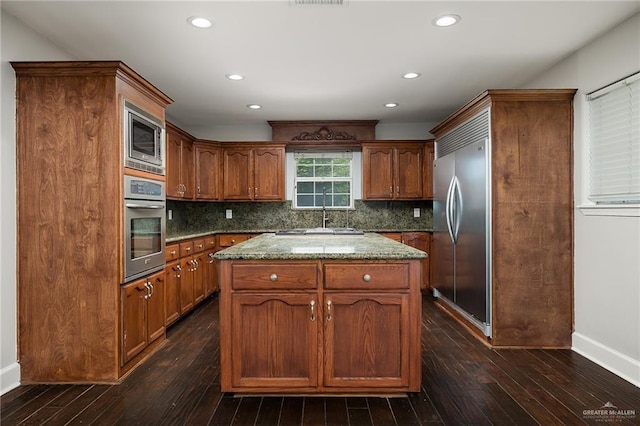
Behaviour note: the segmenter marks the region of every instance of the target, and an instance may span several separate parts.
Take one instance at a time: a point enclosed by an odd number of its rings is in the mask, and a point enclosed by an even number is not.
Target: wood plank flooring
[[[430,296],[423,296],[422,359],[423,363],[422,392],[394,398],[364,397],[301,397],[257,396],[237,397],[219,392],[218,299],[214,296],[169,330],[167,344],[119,385],[24,385],[0,397],[0,425],[11,425],[266,425],[436,425],[545,425],[602,424],[603,419],[623,424],[640,424],[640,389],[569,350],[490,350],[434,305]],[[591,416],[584,410],[597,410],[609,402],[621,410],[634,410],[636,414],[603,417]]]

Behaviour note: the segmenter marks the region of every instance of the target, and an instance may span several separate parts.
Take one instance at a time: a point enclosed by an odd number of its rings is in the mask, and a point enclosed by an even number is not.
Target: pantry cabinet
[[[65,61],[61,62],[11,62],[15,71],[17,199],[17,297],[18,353],[22,383],[114,383],[155,348],[163,338],[158,338],[132,359],[132,354],[138,351],[140,331],[134,331],[134,310],[121,311],[121,285],[124,281],[123,174],[128,173],[164,180],[161,176],[124,167],[124,137],[123,126],[125,100],[164,123],[166,106],[173,101],[121,61]],[[154,297],[147,303],[132,294],[145,295],[145,290],[132,290],[126,305],[149,305],[160,297],[157,283]],[[129,324],[126,349],[122,345],[122,323]],[[152,336],[156,335],[153,325],[146,324],[146,331]],[[131,359],[131,363],[122,366],[122,359]]]
[[[223,199],[241,201],[283,201],[285,197],[285,176],[284,172],[285,156],[285,145],[270,143],[266,146],[247,143],[225,143],[222,151],[223,165]]]
[[[424,151],[424,140],[418,143],[398,142],[367,142],[362,144],[363,172],[363,200],[405,200],[420,199],[424,198],[423,186],[424,182],[423,173]]]

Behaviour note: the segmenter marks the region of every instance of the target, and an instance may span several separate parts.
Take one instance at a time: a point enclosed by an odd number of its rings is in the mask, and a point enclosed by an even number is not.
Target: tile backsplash
[[[272,231],[283,229],[322,227],[322,211],[291,209],[291,201],[281,202],[249,202],[245,203],[215,202],[211,203],[167,200],[167,237],[171,238],[196,233],[222,231],[234,232],[239,231]],[[432,201],[369,201],[355,200],[355,209],[345,210],[327,210],[327,227],[351,227],[367,231],[399,231],[422,230],[427,231],[432,229]],[[414,218],[414,208],[420,208],[420,218]],[[226,218],[226,210],[231,210],[231,219]],[[171,210],[172,219],[168,220],[168,210]]]

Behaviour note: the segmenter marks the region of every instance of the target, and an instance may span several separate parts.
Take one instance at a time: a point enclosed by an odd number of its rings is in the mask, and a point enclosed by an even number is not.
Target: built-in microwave
[[[125,166],[131,168],[145,171],[161,175],[165,175],[165,130],[164,123],[160,120],[129,102],[125,100],[124,115],[124,140]]]

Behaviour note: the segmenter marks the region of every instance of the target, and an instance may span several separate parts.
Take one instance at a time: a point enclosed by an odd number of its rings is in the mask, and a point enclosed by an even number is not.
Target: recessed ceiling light
[[[226,77],[231,80],[240,80],[244,79],[244,76],[239,74],[227,74]]]
[[[433,22],[434,25],[441,27],[447,27],[456,24],[461,21],[461,17],[459,15],[451,14],[447,14],[436,18]]]
[[[419,77],[420,75],[421,77],[421,73],[413,72],[409,72],[405,74],[404,73],[403,78],[408,79],[414,79]]]
[[[400,104],[392,102],[390,103],[386,103],[384,106],[388,108],[394,108],[398,106]]]
[[[248,108],[253,109],[259,109],[263,108],[259,105],[255,104],[251,104],[247,105]]]
[[[193,16],[187,19],[188,22],[195,27],[200,28],[208,28],[212,26],[212,22],[209,20],[205,18]]]

